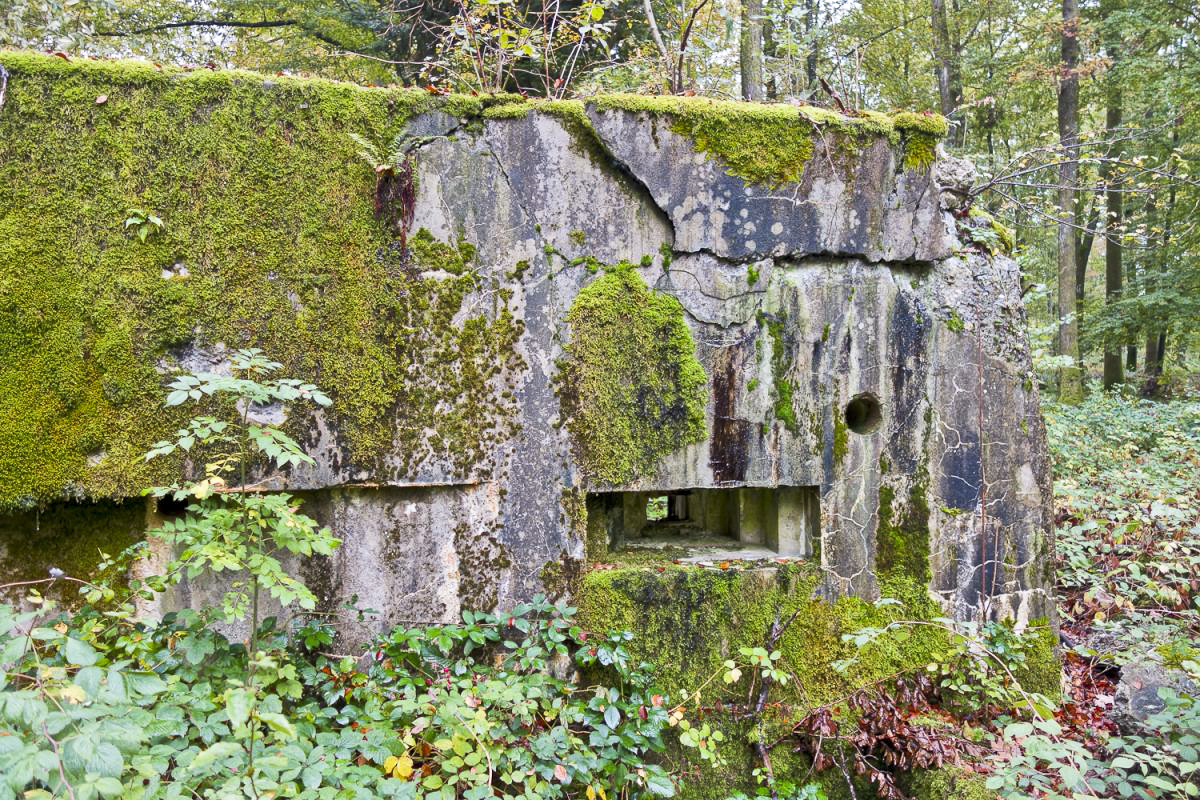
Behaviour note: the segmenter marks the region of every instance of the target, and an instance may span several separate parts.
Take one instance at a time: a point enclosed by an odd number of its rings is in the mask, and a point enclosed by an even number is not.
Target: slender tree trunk
[[[1082,398],[1082,379],[1079,357],[1077,320],[1075,242],[1074,229],[1070,222],[1075,214],[1075,195],[1078,172],[1078,71],[1079,49],[1077,33],[1079,19],[1078,0],[1062,0],[1063,25],[1061,46],[1062,72],[1058,92],[1058,127],[1064,154],[1059,170],[1057,247],[1058,257],[1059,353],[1073,358],[1073,365],[1061,369],[1059,376],[1059,400],[1068,403],[1078,403]]]
[[[1126,258],[1125,262],[1124,287],[1123,291],[1134,289],[1138,285],[1137,275],[1139,266],[1137,258]],[[1137,368],[1137,360],[1138,348],[1135,339],[1131,338],[1126,344],[1125,353],[1125,368],[1127,372],[1135,372]],[[1125,229],[1129,226],[1131,214],[1127,206],[1125,212]]]
[[[1105,164],[1103,171],[1106,190],[1105,290],[1106,306],[1118,301],[1122,293],[1124,275],[1122,233],[1124,227],[1123,194],[1119,185],[1119,177],[1111,164]],[[1106,390],[1124,382],[1124,371],[1119,345],[1107,342],[1104,353],[1103,385]],[[1113,87],[1108,93],[1106,115],[1106,135],[1110,140],[1117,135],[1121,124],[1122,113],[1120,89]],[[1112,146],[1108,155],[1109,159],[1120,158],[1120,146]]]
[[[1169,271],[1173,218],[1176,205],[1177,193],[1176,185],[1172,175],[1166,206],[1162,211],[1162,232],[1159,245],[1151,256],[1158,260],[1148,267],[1156,274],[1147,278],[1147,291],[1154,291],[1161,288],[1160,283],[1166,277]],[[1144,365],[1145,379],[1142,389],[1142,394],[1147,397],[1157,396],[1160,391],[1160,378],[1165,364],[1167,333],[1166,328],[1156,331],[1152,327],[1146,336],[1146,352]],[[1172,132],[1171,146],[1174,151],[1179,145],[1178,116]]]
[[[643,0],[643,8],[650,32],[662,59],[664,69],[667,76],[667,83],[672,94],[679,91],[673,79],[674,72],[671,54],[661,34],[651,0]]]
[[[739,55],[742,100],[761,101],[763,97],[763,25],[762,0],[742,0],[741,29]]]
[[[810,97],[816,93],[818,88],[817,68],[818,64],[818,47],[817,36],[819,5],[819,0],[805,0],[805,20],[806,42],[807,49],[805,62],[806,82],[807,91]]]
[[[1118,300],[1122,292],[1124,275],[1122,242],[1123,216],[1123,194],[1119,188],[1120,177],[1110,160],[1121,158],[1121,146],[1114,143],[1109,146],[1106,160],[1101,169],[1101,174],[1105,187],[1106,206],[1105,229],[1105,298],[1107,307]],[[1122,93],[1115,67],[1121,47],[1110,19],[1118,0],[1102,0],[1100,10],[1105,22],[1104,45],[1111,64],[1105,83],[1105,98],[1106,106],[1105,125],[1106,139],[1112,142],[1119,133],[1122,122]],[[1103,362],[1103,385],[1106,390],[1124,382],[1124,367],[1119,345],[1106,341]]]
[[[951,34],[948,14],[945,0],[931,0],[931,25],[940,110],[943,116],[952,121],[952,128],[947,140],[954,145],[962,147],[965,137],[965,127],[957,112],[962,103],[963,96],[961,66],[961,59],[958,46]]]
[[[1086,280],[1086,275],[1094,240],[1099,224],[1100,205],[1096,200],[1095,194],[1089,192],[1089,207],[1085,218],[1079,217],[1076,222],[1085,230],[1076,234],[1077,247],[1076,252],[1076,296],[1077,300],[1081,305],[1085,298]]]

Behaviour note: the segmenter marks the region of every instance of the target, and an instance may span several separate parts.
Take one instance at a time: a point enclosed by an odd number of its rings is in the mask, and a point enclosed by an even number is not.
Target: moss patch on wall
[[[184,72],[128,62],[82,62],[22,53],[0,54],[10,76],[7,101],[0,116],[0,507],[30,507],[67,495],[128,496],[159,477],[147,472],[140,455],[172,421],[162,414],[162,364],[195,348],[258,346],[285,364],[286,373],[312,380],[333,395],[336,427],[352,463],[382,471],[380,477],[404,477],[433,462],[463,474],[486,468],[491,442],[509,435],[513,404],[503,398],[502,377],[520,368],[512,349],[522,327],[504,307],[454,323],[466,297],[481,286],[467,248],[418,234],[408,260],[372,214],[372,168],[358,159],[347,132],[386,141],[414,114],[435,109],[463,117],[483,114],[483,100],[233,72]],[[161,215],[164,229],[143,243],[122,224],[133,206]],[[398,454],[400,463],[383,464],[388,453]]]
[[[781,704],[764,718],[765,737],[772,742],[787,732],[807,710],[842,698],[856,688],[906,670],[922,670],[932,655],[948,647],[948,635],[933,626],[917,626],[909,638],[885,636],[860,651],[860,662],[843,676],[831,666],[852,653],[852,645],[842,641],[843,634],[896,619],[931,619],[942,614],[923,587],[903,578],[885,580],[882,592],[903,604],[881,608],[854,597],[831,602],[821,598],[821,569],[808,561],[737,572],[676,565],[635,562],[585,574],[577,600],[580,623],[589,631],[630,630],[635,636],[626,646],[634,660],[656,666],[656,684],[670,695],[671,702],[705,707],[728,739],[720,746],[729,763],[719,770],[698,762],[690,763],[681,798],[723,800],[737,787],[752,791],[750,776],[758,761],[749,743],[757,732],[728,714],[729,706],[746,703],[745,679],[732,690],[722,681],[724,659],[737,656],[738,647],[762,647],[777,616],[784,621],[799,612],[779,643],[780,663],[793,672],[795,680],[772,690],[770,702]],[[801,782],[829,779],[830,797],[847,796],[840,775],[809,776],[807,759],[782,745],[771,752],[777,778]],[[686,759],[690,754],[681,750],[673,756]]]
[[[1046,618],[1037,618],[1030,621],[1025,631],[1026,635],[1034,638],[1034,645],[1027,654],[1025,664],[1014,671],[1014,678],[1028,691],[1040,693],[1056,702],[1061,699],[1062,689],[1062,663],[1058,653],[1059,639],[1056,630]]]
[[[924,585],[931,580],[929,552],[929,508],[926,496],[926,478],[922,473],[914,479],[906,501],[897,507],[894,487],[885,482],[880,486],[876,543],[876,569],[880,575],[898,574],[907,576]],[[881,463],[881,471],[886,471]]]
[[[564,411],[580,465],[590,478],[603,484],[622,485],[652,471],[662,457],[689,443],[701,441],[706,433],[707,374],[696,356],[696,347],[679,301],[675,297],[649,289],[632,265],[622,264],[609,270],[577,295],[567,316],[571,332],[559,378]]]
[[[43,510],[0,514],[0,542],[4,543],[0,553],[0,584],[39,580],[49,577],[49,569],[54,566],[70,577],[86,580],[96,579],[96,569],[102,560],[101,552],[114,557],[141,539],[146,513],[145,501],[139,498],[121,503],[109,502],[53,505]],[[60,581],[37,587],[43,594],[68,604],[79,601],[78,583]],[[24,596],[24,588],[19,588],[7,599],[15,601]],[[105,576],[119,581],[121,575]]]
[[[785,620],[797,611],[801,612],[779,643],[784,661],[799,676],[798,684],[780,692],[780,698],[811,707],[842,696],[847,691],[907,668],[924,666],[930,654],[946,646],[946,634],[935,628],[922,629],[902,641],[884,637],[861,652],[861,663],[847,676],[840,675],[830,665],[851,654],[851,646],[841,640],[842,634],[895,619],[931,619],[942,614],[923,586],[901,577],[884,580],[883,594],[900,600],[903,606],[882,608],[853,597],[830,602],[820,597],[821,576],[815,564],[797,562],[770,568],[741,571],[724,571],[668,564],[627,566],[590,572],[584,576],[578,599],[581,624],[593,631],[628,630],[636,636],[629,646],[634,658],[657,665],[658,683],[678,701],[701,688],[739,646],[763,647],[777,612]],[[727,691],[719,678],[704,689],[705,703],[721,700]]]
[[[721,161],[731,174],[753,183],[772,185],[799,181],[815,150],[814,136],[834,135],[846,149],[855,150],[865,142],[882,137],[896,145],[905,140],[904,161],[906,168],[920,168],[932,162],[932,147],[947,131],[946,121],[938,115],[904,112],[890,115],[872,112],[845,115],[826,109],[778,104],[741,103],[694,97],[623,95],[600,95],[588,101],[598,110],[643,111],[670,116],[672,132],[692,138],[697,150]],[[926,149],[931,157],[925,161]]]
[[[792,435],[799,435],[799,425],[796,415],[794,404],[795,387],[787,375],[790,365],[784,333],[785,328],[784,320],[764,314],[760,314],[760,324],[764,325],[771,342],[771,364],[773,381],[774,407],[774,415]]]

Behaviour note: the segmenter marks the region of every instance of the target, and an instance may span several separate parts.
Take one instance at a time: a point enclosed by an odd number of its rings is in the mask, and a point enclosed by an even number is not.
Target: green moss
[[[512,348],[522,327],[502,305],[491,314],[461,320],[464,298],[480,284],[466,243],[442,243],[420,231],[409,244],[422,269],[443,269],[450,278],[422,279],[406,268],[393,237],[373,217],[374,175],[358,158],[346,130],[384,142],[414,114],[435,109],[462,116],[482,114],[484,101],[470,97],[439,97],[415,90],[366,89],[334,83],[232,72],[161,70],[142,63],[75,61],[23,53],[4,53],[0,58],[11,74],[0,134],[0,507],[42,505],[68,493],[127,497],[161,476],[145,467],[140,455],[174,420],[162,411],[161,359],[187,345],[258,346],[285,364],[286,373],[311,379],[333,394],[335,420],[353,464],[378,466],[385,451],[403,454],[380,478],[404,477],[435,460],[450,461],[461,474],[485,468],[492,445],[512,432],[514,403],[503,399],[501,383],[521,365]],[[143,243],[121,227],[129,207],[153,208],[165,217],[164,231]],[[161,277],[178,263],[187,268],[187,277]]]
[[[984,209],[972,206],[968,218],[971,224],[967,227],[972,240],[981,245],[992,255],[1004,254],[1011,255],[1016,249],[1016,238],[1015,231],[999,222],[993,215]]]
[[[922,671],[928,662],[952,644],[949,635],[938,626],[907,627],[908,637],[886,635],[858,652],[842,635],[865,628],[881,626],[894,619],[931,620],[944,615],[923,584],[902,573],[881,578],[882,595],[900,601],[901,606],[878,606],[852,597],[832,602],[822,599],[820,568],[810,561],[739,572],[648,562],[585,573],[578,598],[580,623],[589,631],[629,630],[635,637],[627,645],[633,660],[656,666],[656,683],[675,703],[684,702],[694,714],[702,706],[705,718],[727,734],[721,749],[728,765],[718,769],[690,760],[680,797],[723,800],[736,788],[748,789],[751,770],[758,765],[750,744],[760,733],[725,709],[746,702],[746,679],[731,689],[722,682],[723,662],[742,647],[763,647],[774,620],[795,618],[778,645],[780,661],[795,677],[786,687],[773,687],[770,702],[781,704],[763,718],[767,740],[776,741],[813,707],[838,701],[854,690],[902,672]],[[806,757],[795,753],[784,743],[770,752],[777,777],[803,784],[813,779],[827,785],[831,798],[849,796],[841,774],[834,770],[813,776]],[[857,653],[858,662],[843,675],[833,668],[834,663]],[[688,750],[674,750],[668,755],[673,764],[690,757]],[[977,797],[963,784],[953,796],[973,800]],[[913,776],[919,786],[930,776]]]
[[[564,409],[580,465],[589,477],[605,484],[625,484],[653,470],[661,458],[685,445],[704,439],[707,376],[696,356],[696,347],[678,299],[649,289],[630,264],[615,267],[577,294],[567,318],[571,332],[559,378]]]
[[[946,327],[954,333],[962,333],[965,329],[965,323],[957,311],[958,310],[952,310],[946,322]]]
[[[759,278],[759,270],[753,266],[749,266],[747,270],[747,281],[749,286],[754,286],[757,282]]]
[[[936,147],[940,137],[918,132],[909,135],[905,138],[903,164],[906,170],[924,170],[931,167],[936,158]]]
[[[1026,655],[1026,663],[1013,671],[1014,676],[1025,690],[1042,694],[1056,702],[1061,698],[1061,684],[1062,665],[1058,650],[1059,639],[1056,630],[1046,618],[1039,618],[1030,621],[1025,631],[1026,636],[1033,638],[1033,645]]]
[[[822,108],[730,102],[705,98],[631,95],[601,95],[590,100],[599,111],[616,109],[669,115],[673,132],[690,137],[698,150],[720,160],[730,173],[751,182],[772,185],[799,181],[814,152],[814,136],[836,135],[843,148],[854,152],[867,140],[883,137],[894,143],[901,138],[935,141],[946,132],[946,121],[938,116],[909,113],[890,115],[867,112],[850,117]]]
[[[96,570],[104,554],[115,557],[128,547],[141,540],[146,515],[145,502],[141,498],[123,503],[104,502],[92,504],[56,504],[43,510],[0,514],[0,541],[5,542],[0,557],[0,584],[46,579],[52,566],[60,569],[69,577],[92,581],[98,577]],[[40,588],[44,594],[69,604],[79,601],[78,584],[61,581]],[[120,579],[113,574],[109,579]]]
[[[661,257],[662,267],[664,272],[669,272],[673,257],[673,253],[670,243],[664,242],[660,245],[659,250]]]
[[[774,411],[775,416],[791,434],[798,435],[799,427],[794,405],[794,386],[786,376],[790,365],[784,335],[784,319],[763,314],[760,317],[760,323],[765,325],[767,333],[771,340],[771,363],[775,398]]]
[[[925,476],[921,473],[914,480],[906,503],[899,510],[895,506],[895,489],[886,483],[880,486],[876,543],[876,569],[880,576],[897,574],[907,576],[921,585],[927,585],[931,579],[929,556],[929,509],[926,496]],[[881,459],[881,471],[885,471]]]
[[[849,440],[849,429],[845,422],[843,412],[835,403],[831,409],[834,431],[833,448],[832,452],[835,468],[839,468],[848,452]]]
[[[797,615],[778,644],[782,662],[797,679],[772,693],[772,701],[792,706],[790,713],[798,720],[805,709],[833,701],[853,690],[903,670],[922,669],[933,654],[947,647],[947,634],[933,626],[915,628],[908,638],[886,636],[858,651],[841,639],[844,633],[884,624],[892,618],[931,619],[942,614],[923,588],[902,577],[883,582],[884,595],[900,600],[903,606],[882,608],[852,597],[831,602],[819,598],[820,569],[811,563],[790,563],[773,568],[732,572],[660,563],[594,571],[584,575],[578,599],[581,624],[590,631],[630,630],[635,636],[628,646],[635,662],[642,661],[656,665],[656,683],[677,703],[700,691],[700,705],[745,701],[745,685],[730,689],[720,680],[724,660],[741,647],[763,647],[777,614],[783,621]],[[860,662],[844,675],[832,668],[833,663],[857,652]]]
[[[915,770],[902,779],[902,788],[915,800],[995,800],[996,794],[986,788],[984,776],[959,767],[948,765],[940,768]]]

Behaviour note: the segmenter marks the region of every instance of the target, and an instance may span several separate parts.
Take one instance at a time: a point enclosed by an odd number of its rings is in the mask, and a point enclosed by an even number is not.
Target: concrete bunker
[[[608,550],[671,550],[684,562],[711,559],[715,557],[749,560],[812,557],[815,543],[820,541],[820,504],[817,486],[782,486],[778,487],[692,488],[664,491],[600,492],[587,494],[587,515],[589,530],[607,542]]]
[[[944,120],[917,112],[846,117],[825,109],[715,102],[702,98],[603,96],[551,105],[270,77],[3,53],[10,89],[0,121],[0,162],[24,165],[0,174],[0,276],[12,312],[0,316],[0,514],[0,577],[43,574],[85,527],[114,542],[152,529],[139,492],[174,478],[148,472],[142,455],[176,425],[161,413],[164,386],[173,370],[216,369],[231,349],[255,345],[334,397],[329,411],[287,421],[317,465],[254,480],[298,494],[345,545],[320,571],[322,600],[332,610],[356,594],[385,612],[364,637],[401,619],[454,620],[463,608],[508,608],[544,591],[598,608],[603,571],[585,569],[595,540],[610,563],[659,539],[687,554],[693,533],[712,551],[806,560],[806,582],[787,585],[793,597],[872,601],[901,582],[955,618],[1010,615],[1024,622],[1052,616],[1045,543],[1051,526],[1049,473],[1014,261],[976,242],[935,155]],[[421,136],[406,260],[396,232],[375,219],[373,170],[359,159],[350,131],[387,141],[403,130]],[[122,229],[120,211],[158,198],[167,227],[146,243]],[[663,519],[646,518],[648,498],[666,498]]]

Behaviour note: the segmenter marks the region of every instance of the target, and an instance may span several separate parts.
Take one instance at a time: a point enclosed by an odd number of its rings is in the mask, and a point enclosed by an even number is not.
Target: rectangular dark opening
[[[701,558],[706,554],[722,554],[729,558],[809,557],[819,534],[819,494],[816,486],[693,488],[653,492],[606,492],[589,494],[587,504],[590,535],[606,537],[610,550],[649,548],[683,548]]]

